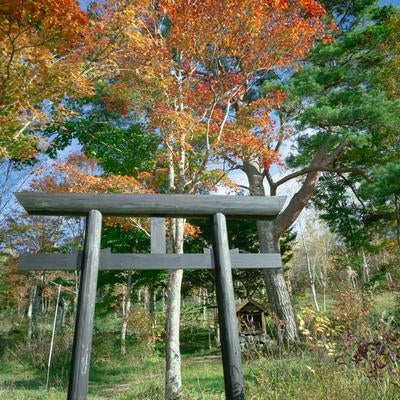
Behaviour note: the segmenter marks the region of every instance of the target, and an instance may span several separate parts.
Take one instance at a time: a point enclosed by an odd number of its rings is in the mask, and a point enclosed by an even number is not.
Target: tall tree
[[[324,33],[324,11],[322,6],[314,0],[243,1],[233,0],[226,2],[203,1],[194,3],[186,0],[153,2],[145,1],[140,3],[112,0],[92,6],[89,11],[91,18],[90,28],[86,35],[88,45],[81,49],[81,54],[89,59],[96,59],[96,66],[110,84],[106,98],[109,105],[122,111],[133,110],[161,137],[166,178],[166,192],[197,193],[210,190],[224,178],[224,171],[208,169],[227,137],[231,138],[238,133],[231,129],[231,135],[225,134],[225,129],[244,99],[254,89],[258,74],[288,65],[305,56],[314,40]],[[183,272],[178,270],[170,272],[168,292],[166,398],[181,397],[179,334],[180,289]],[[281,101],[280,92],[274,93],[254,105],[253,112],[262,115],[257,122],[267,128],[271,105]],[[170,251],[183,251],[184,221],[179,219],[171,222]]]
[[[110,28],[116,20],[120,39],[125,34],[125,41],[112,46],[125,48],[113,58],[119,78],[114,87],[123,95],[129,87],[135,87],[141,101],[139,105],[150,120],[150,124],[161,133],[168,175],[168,192],[195,193],[205,189],[209,191],[222,175],[215,174],[213,179],[206,167],[214,159],[217,150],[226,138],[225,129],[245,97],[255,87],[255,77],[261,72],[284,66],[305,55],[315,38],[323,32],[324,9],[315,1],[280,1],[276,2],[232,1],[221,3],[206,1],[199,3],[184,1],[164,2],[144,4],[147,8],[143,10],[116,2],[106,7],[107,13],[97,12],[98,19],[108,15],[105,27]],[[167,340],[166,398],[181,396],[179,337],[179,295],[183,271],[175,271],[170,274]],[[181,252],[183,240],[183,221],[177,220],[173,226],[171,249]],[[262,114],[268,115],[271,105],[279,95],[274,93],[267,101],[259,102],[258,107]],[[134,34],[120,27],[126,25],[127,15],[137,28]],[[129,96],[127,104],[133,107],[138,105]],[[115,35],[105,34],[107,41],[114,40]]]
[[[393,154],[390,150],[396,142],[398,121],[398,101],[387,96],[377,80],[382,66],[394,53],[380,51],[380,44],[388,42],[392,32],[386,27],[390,9],[377,7],[377,1],[326,1],[327,15],[335,19],[338,28],[332,32],[334,37],[325,37],[321,44],[315,47],[300,71],[288,70],[276,70],[260,79],[259,86],[263,89],[256,96],[268,97],[273,90],[282,90],[287,94],[276,107],[271,138],[260,147],[256,132],[250,130],[241,155],[241,166],[248,179],[250,193],[258,195],[265,195],[264,182],[269,188],[269,194],[275,196],[282,185],[294,179],[301,179],[300,188],[274,223],[261,221],[258,226],[261,237],[261,246],[264,251],[277,251],[279,238],[293,223],[310,200],[322,173],[343,175],[345,180],[349,175],[358,177],[369,174],[361,166],[366,166],[375,158],[373,154]],[[277,315],[288,323],[286,335],[289,339],[296,337],[296,327],[283,276],[278,270],[266,274],[266,283]],[[262,154],[270,154],[279,162],[279,151],[286,151],[285,146],[294,145],[285,161],[291,169],[278,179],[274,178],[273,163],[264,161]],[[252,158],[251,153],[260,155]],[[254,142],[259,146],[258,152]]]
[[[94,159],[104,174],[139,177],[139,175],[152,170],[158,166],[158,149],[160,142],[158,135],[147,130],[145,124],[139,121],[134,112],[130,112],[110,106],[109,95],[110,85],[103,81],[96,83],[94,95],[77,99],[71,99],[68,104],[74,116],[65,121],[48,126],[44,133],[48,138],[52,138],[51,145],[47,150],[47,154],[52,158],[56,158],[59,151],[65,149],[72,144],[73,140],[78,141],[82,151],[88,158]]]
[[[23,252],[50,252],[62,245],[68,238],[62,218],[47,219],[38,216],[28,219],[26,215],[21,214],[16,216],[8,218],[2,226],[0,230],[0,251],[8,255],[7,260],[8,264],[13,264],[19,254]],[[23,280],[20,287],[24,287],[29,294],[28,306],[26,312],[28,321],[27,338],[27,345],[29,346],[32,339],[37,333],[37,318],[40,311],[43,298],[43,291],[45,284],[45,274],[29,273]],[[11,274],[11,280],[14,276]]]
[[[365,252],[378,250],[373,245],[381,228],[379,224],[384,214],[372,195],[374,182],[384,181],[387,172],[384,164],[395,165],[399,155],[398,132],[400,103],[394,84],[399,54],[396,39],[398,32],[397,12],[390,8],[379,7],[376,1],[356,2],[350,6],[340,2],[328,2],[337,14],[342,27],[334,44],[316,51],[311,59],[312,65],[294,78],[294,93],[301,94],[308,104],[299,115],[300,129],[315,129],[302,132],[297,141],[298,154],[293,154],[288,161],[289,166],[300,168],[298,175],[313,169],[310,173],[322,175],[308,191],[308,199],[315,190],[314,201],[333,231],[339,233],[344,240],[354,268],[367,280],[368,270]],[[338,155],[334,163],[326,163],[325,158],[320,165],[311,163],[313,155],[323,148],[323,144],[329,144],[328,154]],[[360,185],[364,180],[369,190],[360,191]]]
[[[400,163],[391,162],[373,171],[374,180],[365,182],[361,190],[361,196],[367,201],[369,200],[372,206],[385,208],[381,212],[386,209],[386,213],[383,213],[382,217],[389,216],[388,220],[392,222],[391,227],[388,227],[388,231],[389,235],[396,238],[397,244],[400,250],[400,184],[399,180],[400,172]],[[393,233],[389,233],[391,229]]]

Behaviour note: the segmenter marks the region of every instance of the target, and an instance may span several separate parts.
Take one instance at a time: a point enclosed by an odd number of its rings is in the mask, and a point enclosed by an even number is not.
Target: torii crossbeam
[[[85,400],[87,396],[97,282],[98,269],[117,270],[140,269],[214,269],[218,310],[221,333],[221,343],[226,399],[231,400],[245,400],[244,385],[231,269],[233,265],[238,268],[281,268],[280,254],[241,254],[229,251],[229,247],[225,216],[261,219],[273,219],[281,210],[285,201],[284,197],[264,197],[222,196],[106,194],[49,193],[31,192],[16,193],[16,197],[29,214],[42,215],[86,216],[86,231],[83,251],[67,255],[63,254],[33,254],[21,256],[20,270],[29,270],[80,269],[81,273],[71,368],[68,392],[68,400]],[[100,250],[102,215],[111,216],[187,217],[210,217],[213,224],[213,251],[207,254],[111,254],[109,250]],[[165,245],[152,240],[152,253],[164,253]],[[162,223],[161,218],[154,218],[154,224]],[[158,230],[159,240],[162,241],[162,232]]]

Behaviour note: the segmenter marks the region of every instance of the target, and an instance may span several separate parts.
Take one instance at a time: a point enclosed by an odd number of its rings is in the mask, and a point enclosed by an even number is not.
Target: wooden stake
[[[221,342],[224,377],[226,400],[245,400],[241,354],[236,315],[236,310],[234,298],[234,291],[232,277],[229,247],[225,216],[220,213],[213,215],[213,244],[216,290],[219,320],[221,332]]]
[[[87,397],[90,363],[94,316],[96,297],[97,279],[98,275],[101,233],[102,215],[98,210],[91,210],[87,216],[85,241],[80,283],[74,339],[72,359],[70,376],[68,394],[68,400],[86,400]]]
[[[58,285],[57,297],[55,311],[53,325],[51,341],[50,349],[49,351],[48,364],[46,380],[46,390],[50,389],[49,388],[49,382],[51,363],[52,355],[54,343],[55,334],[57,318],[61,289],[61,285]]]

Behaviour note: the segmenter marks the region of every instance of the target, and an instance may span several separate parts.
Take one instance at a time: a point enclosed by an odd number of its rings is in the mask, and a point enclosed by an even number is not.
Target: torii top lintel
[[[91,210],[99,210],[103,215],[110,216],[187,217],[208,216],[221,213],[227,216],[242,217],[258,219],[273,219],[278,215],[284,204],[286,197],[282,196],[267,197],[263,196],[243,196],[209,195],[163,194],[117,194],[113,193],[105,194],[71,193],[23,192],[15,193],[18,200],[29,214],[36,215],[85,216]]]

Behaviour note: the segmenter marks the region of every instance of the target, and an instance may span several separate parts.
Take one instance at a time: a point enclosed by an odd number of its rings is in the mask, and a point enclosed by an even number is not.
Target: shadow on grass
[[[201,327],[196,327],[196,329],[189,327],[182,327],[180,337],[181,345],[180,349],[183,356],[193,356],[197,354],[207,354],[215,352],[217,349],[209,350],[209,344],[208,329]]]
[[[35,378],[20,379],[14,380],[7,380],[3,381],[0,387],[3,387],[9,389],[23,389],[28,390],[43,389],[44,387],[44,381],[42,377],[41,378],[37,377],[33,377]]]

